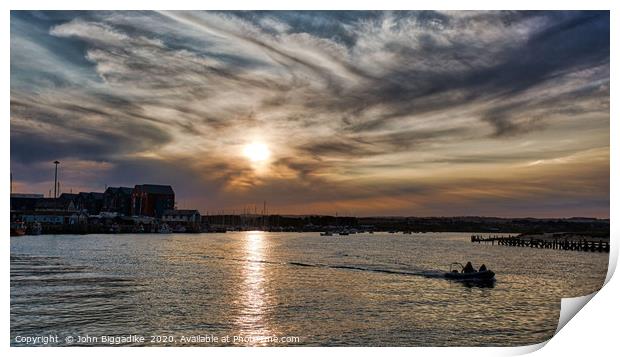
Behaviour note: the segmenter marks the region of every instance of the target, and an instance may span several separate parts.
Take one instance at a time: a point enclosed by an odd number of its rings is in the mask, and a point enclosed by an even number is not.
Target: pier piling
[[[603,252],[608,253],[610,250],[610,242],[603,240],[589,240],[584,238],[576,239],[563,238],[561,241],[556,238],[552,240],[529,238],[518,236],[496,236],[496,235],[485,237],[481,235],[471,235],[471,243],[482,243],[496,245],[516,247],[526,247],[542,249],[546,249],[589,252]]]

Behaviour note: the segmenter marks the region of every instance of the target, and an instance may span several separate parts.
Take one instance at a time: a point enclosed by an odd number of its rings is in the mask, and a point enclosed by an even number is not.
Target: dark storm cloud
[[[80,158],[92,160],[103,160],[107,158],[125,154],[131,154],[141,150],[160,146],[171,140],[170,136],[164,131],[148,124],[136,126],[131,122],[117,116],[113,111],[109,111],[106,106],[90,107],[78,104],[64,103],[57,103],[50,108],[44,104],[31,101],[11,100],[11,112],[12,116],[21,118],[12,122],[11,129],[11,159],[27,163],[46,161],[59,158]],[[107,123],[105,129],[93,123],[89,125],[81,122],[84,115],[94,115],[100,117],[116,119]],[[123,101],[115,101],[107,97],[107,102],[114,101],[118,105]]]

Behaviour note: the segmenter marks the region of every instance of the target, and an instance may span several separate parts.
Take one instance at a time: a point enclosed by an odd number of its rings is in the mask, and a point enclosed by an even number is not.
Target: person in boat
[[[473,267],[471,262],[468,261],[464,267],[463,269],[463,273],[472,273],[477,271],[473,268]]]
[[[488,270],[487,269],[485,265],[486,264],[482,264],[479,269],[479,272],[483,272]]]

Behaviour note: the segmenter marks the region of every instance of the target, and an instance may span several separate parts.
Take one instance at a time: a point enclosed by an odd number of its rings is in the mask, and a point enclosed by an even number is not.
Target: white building
[[[193,225],[199,225],[201,222],[201,213],[197,210],[168,210],[164,212],[161,221],[167,223],[174,223],[178,224],[179,223]]]

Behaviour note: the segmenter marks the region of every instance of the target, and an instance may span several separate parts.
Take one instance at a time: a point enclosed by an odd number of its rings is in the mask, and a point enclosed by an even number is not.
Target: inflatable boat
[[[470,281],[493,281],[495,278],[495,273],[490,270],[477,271],[465,273],[462,264],[458,263],[452,263],[450,266],[450,271],[444,274],[445,278],[453,280]],[[461,269],[454,269],[458,267]]]

